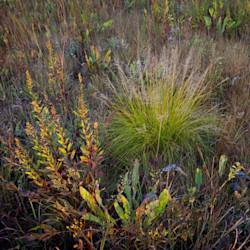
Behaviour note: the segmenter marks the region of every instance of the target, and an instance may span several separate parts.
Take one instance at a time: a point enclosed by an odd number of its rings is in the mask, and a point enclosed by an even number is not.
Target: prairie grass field
[[[0,249],[25,250],[33,249],[78,250],[112,249],[117,250],[135,249],[206,250],[250,250],[250,0],[44,0],[40,1],[20,0],[0,0]]]

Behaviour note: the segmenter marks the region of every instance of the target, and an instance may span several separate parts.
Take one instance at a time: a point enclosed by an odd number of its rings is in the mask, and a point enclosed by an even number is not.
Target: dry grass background
[[[221,35],[216,29],[217,16],[210,31],[204,26],[202,5],[209,1],[196,1],[198,12],[192,6],[193,1],[127,1],[51,0],[41,1],[13,0],[0,3],[0,165],[0,242],[5,249],[72,249],[162,249],[166,247],[174,249],[249,249],[249,175],[250,151],[250,61],[248,4],[244,6],[241,26],[235,30],[226,29]],[[193,97],[203,108],[198,108],[204,127],[208,126],[207,115],[210,110],[216,111],[216,133],[208,140],[199,140],[189,137],[175,138],[170,151],[165,139],[170,131],[164,131],[165,136],[159,137],[159,124],[157,119],[155,130],[145,132],[145,138],[149,138],[147,145],[130,129],[138,116],[141,125],[150,123],[150,119],[162,108],[157,98],[165,100],[163,89],[168,79],[176,85],[180,82],[187,84],[182,93],[184,99],[196,83],[203,83]],[[119,118],[117,110],[128,117],[130,127],[121,122],[114,125]],[[142,115],[149,103],[155,108],[148,117]],[[190,149],[189,154],[176,153],[176,146],[184,145],[184,151]],[[230,9],[232,18],[238,18],[236,9]],[[141,105],[135,105],[132,101],[137,98]],[[128,108],[129,100],[132,104],[132,113]],[[31,147],[37,140],[40,147]],[[126,159],[121,165],[120,160],[124,154]],[[27,85],[32,80],[32,91]],[[182,99],[181,106],[186,107]],[[173,93],[166,91],[173,98]],[[135,143],[130,143],[132,136]]]

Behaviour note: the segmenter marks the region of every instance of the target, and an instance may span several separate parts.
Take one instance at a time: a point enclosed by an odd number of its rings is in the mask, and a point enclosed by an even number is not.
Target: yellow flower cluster
[[[31,76],[29,71],[27,69],[26,72],[26,83],[27,87],[30,92],[32,91],[33,84]]]
[[[74,218],[74,219],[71,225],[66,227],[72,234],[74,238],[80,238],[83,233],[83,229],[85,224],[84,225],[84,221],[80,219],[81,220],[78,220]]]

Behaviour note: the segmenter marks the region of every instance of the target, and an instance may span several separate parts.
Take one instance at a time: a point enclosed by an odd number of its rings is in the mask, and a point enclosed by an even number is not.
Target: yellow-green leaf
[[[98,216],[102,218],[103,219],[105,219],[105,215],[101,208],[98,205],[96,201],[92,195],[84,188],[81,185],[80,187],[80,194],[82,198],[86,201],[89,207],[92,211],[94,213]]]
[[[125,215],[124,211],[121,207],[117,201],[114,202],[114,207],[116,211],[116,212],[121,220],[125,223],[126,223],[127,219]]]
[[[85,220],[90,221],[98,224],[102,226],[104,226],[104,221],[96,216],[90,213],[86,213],[81,217]]]

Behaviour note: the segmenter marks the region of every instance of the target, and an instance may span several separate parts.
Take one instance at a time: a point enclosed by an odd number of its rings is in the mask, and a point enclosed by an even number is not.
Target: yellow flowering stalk
[[[103,159],[98,138],[98,123],[94,121],[93,126],[90,122],[88,115],[88,109],[84,101],[83,92],[83,80],[81,75],[79,73],[78,78],[79,76],[80,88],[80,94],[78,100],[78,108],[76,112],[75,113],[80,119],[80,136],[85,140],[85,144],[80,147],[82,155],[80,156],[81,162],[85,165],[89,166],[92,171],[96,172],[97,167]]]
[[[20,142],[16,137],[15,142],[15,154],[20,166],[25,172],[25,173],[29,179],[31,179],[33,183],[39,187],[44,187],[46,184],[37,172],[33,167],[31,163],[31,160],[27,152],[23,146],[22,146]]]

